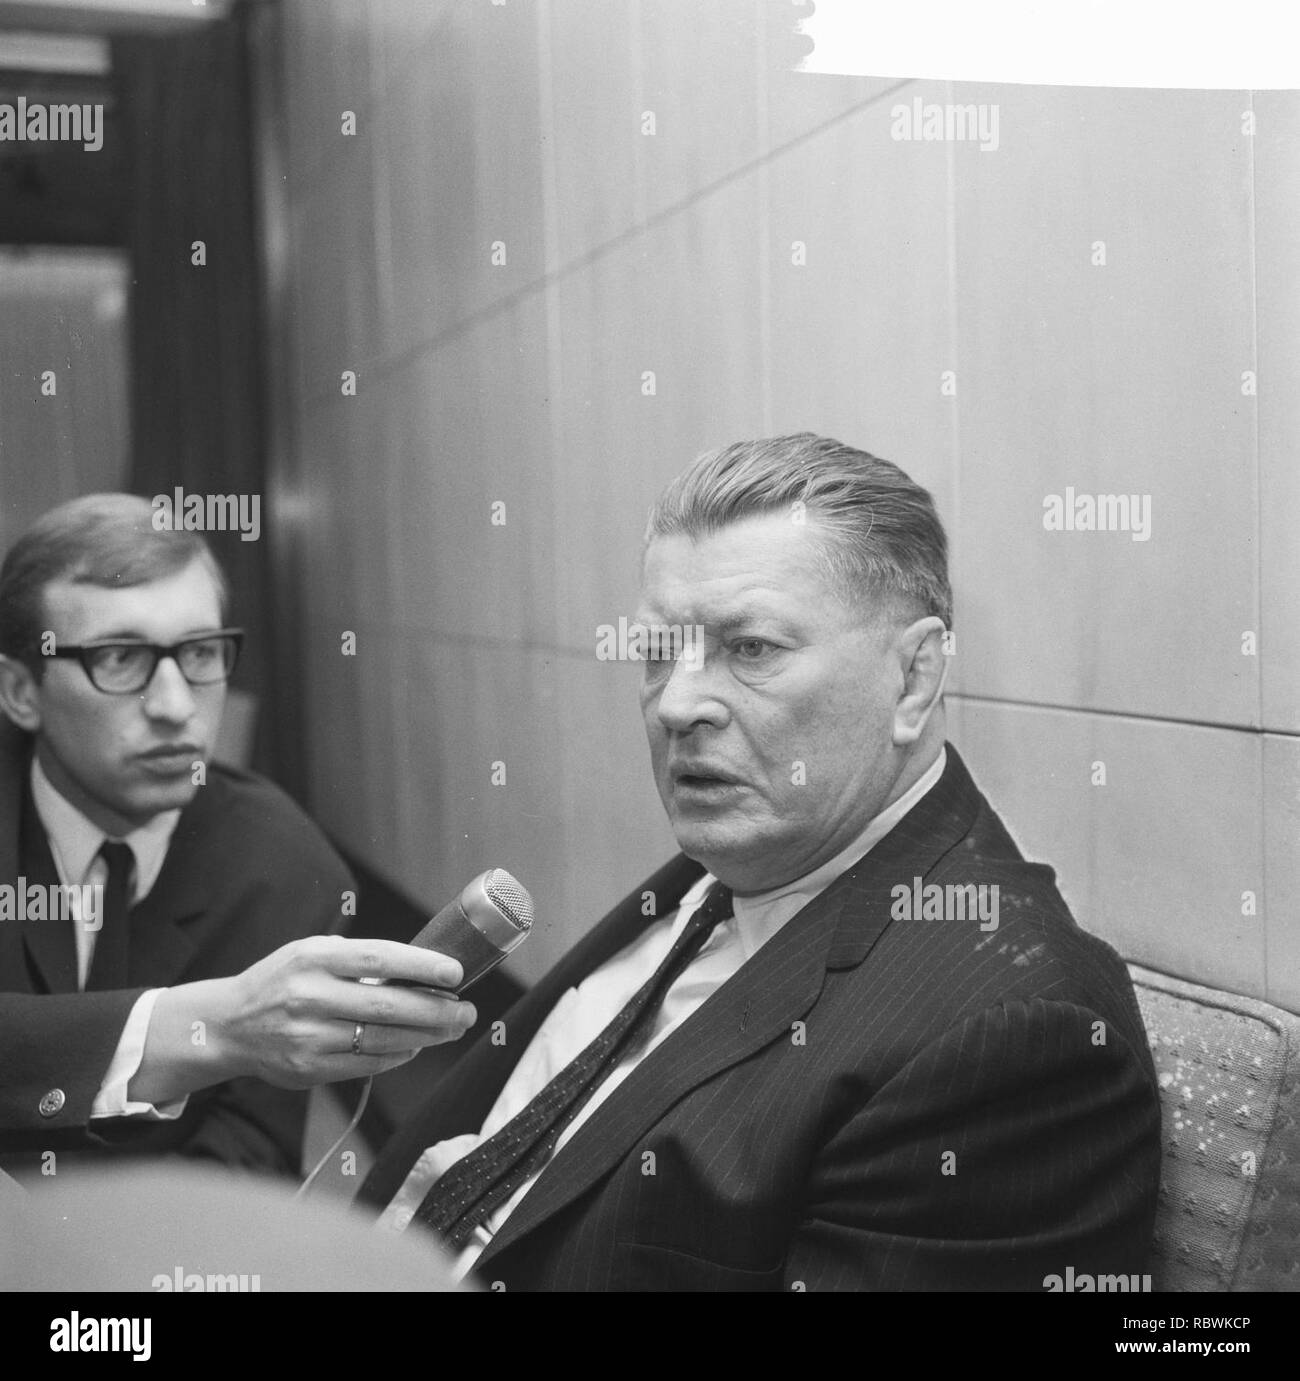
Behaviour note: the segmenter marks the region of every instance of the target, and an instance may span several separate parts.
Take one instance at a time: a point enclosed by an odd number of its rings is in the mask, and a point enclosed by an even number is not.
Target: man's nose
[[[676,661],[659,696],[655,712],[666,729],[683,733],[702,723],[722,727],[729,719],[729,711],[716,683],[717,669],[713,659],[682,657]]]
[[[196,703],[190,686],[173,657],[165,656],[160,659],[152,678],[142,695],[142,703],[148,717],[179,723],[189,719],[194,712]]]

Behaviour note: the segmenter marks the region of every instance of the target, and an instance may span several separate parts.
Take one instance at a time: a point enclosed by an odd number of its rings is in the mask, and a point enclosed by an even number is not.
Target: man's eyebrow
[[[76,641],[84,643],[113,642],[153,643],[158,641],[136,628],[129,626],[124,626],[88,636],[84,636]],[[216,632],[223,625],[217,624],[209,625],[205,624],[168,640],[172,642],[182,641]]]
[[[759,624],[787,633],[796,631],[789,620],[773,611],[750,608],[736,608],[705,616],[698,621],[705,629],[718,636],[725,636],[741,628]],[[637,610],[634,621],[644,626],[677,626],[694,625],[697,620],[690,618],[666,618],[657,612],[643,607]]]
[[[738,608],[720,613],[709,623],[722,634],[732,632],[739,628],[755,624],[761,624],[787,632],[794,632],[794,627],[789,618],[769,609],[745,608]]]
[[[76,641],[89,643],[111,641],[136,642],[146,642],[151,641],[146,634],[138,629],[130,627],[118,627],[101,632],[85,635]]]
[[[750,624],[764,617],[755,611],[744,609],[737,609],[724,612],[718,615],[710,621],[712,626],[720,633],[725,634],[745,625]]]

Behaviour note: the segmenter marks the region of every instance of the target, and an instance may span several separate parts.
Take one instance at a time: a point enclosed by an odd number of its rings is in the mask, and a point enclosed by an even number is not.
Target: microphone
[[[450,955],[462,964],[464,975],[461,985],[451,990],[458,996],[503,960],[527,938],[533,922],[534,904],[529,892],[507,871],[493,868],[475,877],[458,896],[441,909],[411,940],[412,945]]]

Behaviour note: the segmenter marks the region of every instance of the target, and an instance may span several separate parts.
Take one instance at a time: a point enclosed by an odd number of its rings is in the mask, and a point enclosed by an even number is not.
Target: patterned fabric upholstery
[[[1164,1155],[1154,1245],[1149,1270],[1156,1291],[1300,1291],[1300,1018],[1263,1002],[1207,988],[1129,964],[1161,1088]]]

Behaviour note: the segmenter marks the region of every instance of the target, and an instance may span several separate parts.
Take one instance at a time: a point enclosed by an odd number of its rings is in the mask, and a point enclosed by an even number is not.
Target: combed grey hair
[[[807,432],[736,443],[704,454],[668,485],[651,512],[645,539],[682,534],[698,539],[745,518],[784,511],[815,524],[823,538],[826,575],[850,605],[863,608],[890,600],[916,616],[935,615],[952,627],[952,595],[947,566],[947,539],[931,495],[895,464],[826,437]]]

